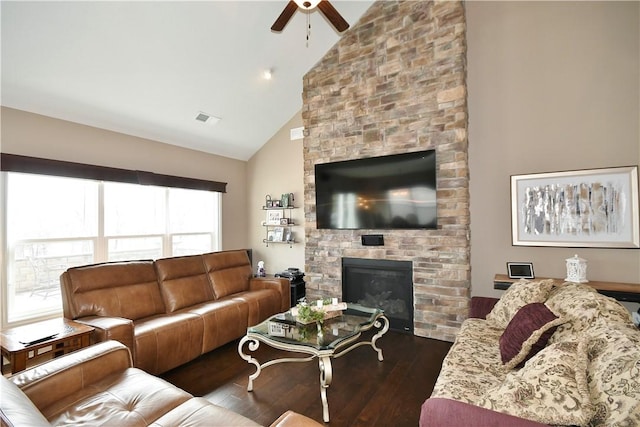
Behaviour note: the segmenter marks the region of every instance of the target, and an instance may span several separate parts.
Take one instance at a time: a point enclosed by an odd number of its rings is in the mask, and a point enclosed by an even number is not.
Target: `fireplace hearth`
[[[342,299],[346,302],[355,303],[384,310],[386,316],[389,320],[391,329],[404,332],[413,332],[413,294],[412,261],[398,261],[374,259],[350,258],[342,258]]]

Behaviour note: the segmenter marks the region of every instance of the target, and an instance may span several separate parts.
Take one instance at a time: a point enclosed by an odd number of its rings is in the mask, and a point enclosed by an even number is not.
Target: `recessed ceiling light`
[[[219,118],[203,112],[198,112],[194,120],[211,125],[214,125],[218,123],[221,119]]]
[[[263,72],[263,77],[265,80],[269,80],[272,79],[272,73],[271,69],[268,69]]]

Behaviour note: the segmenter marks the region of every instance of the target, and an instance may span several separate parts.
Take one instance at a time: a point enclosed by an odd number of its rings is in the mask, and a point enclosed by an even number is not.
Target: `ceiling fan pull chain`
[[[309,13],[305,14],[307,15],[306,20],[307,18],[307,27],[306,44],[307,49],[309,45],[309,41],[311,32],[310,15]]]

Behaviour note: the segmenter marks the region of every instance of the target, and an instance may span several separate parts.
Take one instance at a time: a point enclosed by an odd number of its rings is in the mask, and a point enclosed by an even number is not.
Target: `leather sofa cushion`
[[[281,298],[279,293],[273,289],[258,289],[253,291],[237,293],[232,296],[233,300],[242,301],[248,305],[248,325],[253,326],[273,315],[281,312]]]
[[[272,427],[319,427],[322,425],[312,419],[305,416],[289,410],[284,413],[269,426]]]
[[[0,401],[0,420],[2,426],[26,426],[35,427],[50,426],[50,424],[26,395],[13,383],[0,374],[0,394],[2,398]]]
[[[155,265],[160,289],[167,312],[172,312],[207,301],[213,300],[214,296],[204,266],[202,258],[199,254],[195,256],[175,257],[156,260]]]
[[[243,416],[222,407],[213,404],[209,402],[204,398],[196,397],[185,402],[162,417],[154,422],[151,426],[156,427],[195,426],[221,427],[236,426],[244,426],[251,427],[260,425]]]
[[[236,301],[229,298],[227,299],[207,302],[184,310],[185,311],[199,316],[203,319],[204,325],[204,330],[202,346],[202,353],[208,352],[244,335],[248,326],[249,308],[247,304],[242,301]]]
[[[231,294],[235,294],[249,289],[249,280],[252,276],[251,266],[246,251],[240,250],[236,251],[215,252],[202,255],[205,268],[207,272],[216,298],[219,299]]]
[[[136,321],[134,327],[135,354],[134,358],[135,366],[153,374],[160,374],[196,358],[201,355],[203,335],[203,319],[195,314],[183,312],[163,315]]]
[[[156,278],[156,272],[152,261],[125,261],[119,262],[107,263],[71,268],[63,274],[63,290],[65,301],[71,309],[71,313],[64,312],[66,317],[76,318],[90,316],[107,316],[128,318],[134,320],[166,312]]]
[[[151,422],[158,419],[167,412],[192,398],[190,394],[161,379],[148,374],[138,368],[129,368],[124,371],[105,378],[101,381],[64,397],[42,411],[53,425],[93,425],[146,426]]]

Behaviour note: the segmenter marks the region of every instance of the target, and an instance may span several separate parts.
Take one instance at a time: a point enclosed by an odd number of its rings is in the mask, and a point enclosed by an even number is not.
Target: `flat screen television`
[[[436,157],[435,150],[422,151],[393,155],[319,164],[315,164],[316,204],[317,229],[437,229],[436,192]]]

